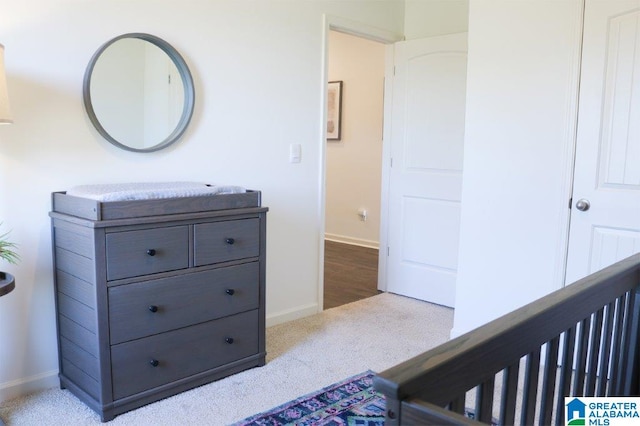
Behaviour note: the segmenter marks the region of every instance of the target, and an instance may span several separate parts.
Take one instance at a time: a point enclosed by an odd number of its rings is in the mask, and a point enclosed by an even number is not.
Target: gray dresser
[[[101,202],[67,195],[63,192],[53,194],[51,213],[59,353],[60,383],[101,415],[102,421],[107,421],[119,414],[177,393],[265,363],[265,264],[266,208],[261,207],[259,191],[249,191],[243,194],[133,201]]]

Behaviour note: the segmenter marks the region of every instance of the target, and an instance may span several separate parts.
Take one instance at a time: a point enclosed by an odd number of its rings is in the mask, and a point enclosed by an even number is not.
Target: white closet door
[[[582,60],[574,185],[572,204],[566,280],[567,284],[640,251],[640,0],[617,1],[586,0],[585,9],[583,56]]]

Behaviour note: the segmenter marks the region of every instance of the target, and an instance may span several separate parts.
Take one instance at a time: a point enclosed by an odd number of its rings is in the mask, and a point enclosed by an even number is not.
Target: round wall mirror
[[[185,131],[192,117],[195,96],[192,77],[185,61],[173,47],[158,37],[141,33],[132,33],[119,36],[102,45],[91,59],[85,74],[83,88],[84,104],[91,122],[102,136],[113,144],[126,150],[138,152],[150,152],[162,149],[177,141]]]

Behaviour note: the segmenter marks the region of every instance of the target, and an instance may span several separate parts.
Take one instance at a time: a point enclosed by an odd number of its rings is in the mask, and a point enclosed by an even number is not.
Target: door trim
[[[388,241],[389,217],[389,196],[391,165],[391,118],[393,99],[393,87],[395,44],[387,44],[385,56],[385,73],[383,106],[384,110],[383,115],[383,133],[382,156],[381,191],[380,228],[379,254],[378,259],[378,290],[387,292]]]
[[[558,240],[557,254],[562,256],[562,261],[557,266],[554,282],[559,284],[558,288],[564,287],[572,283],[566,282],[567,276],[567,266],[569,255],[569,238],[571,227],[571,208],[570,201],[573,195],[577,145],[578,115],[582,61],[582,55],[584,39],[584,24],[586,4],[586,0],[580,0],[577,4],[579,18],[576,27],[575,39],[577,43],[571,59],[572,69],[568,79],[568,84],[572,89],[571,94],[568,98],[567,112],[568,122],[573,124],[567,127],[565,162],[565,177],[562,191],[566,195],[567,209],[559,224],[558,234],[562,236]]]
[[[331,30],[382,43],[387,45],[385,64],[385,75],[390,75],[387,70],[390,62],[393,67],[393,43],[404,39],[403,35],[364,24],[360,22],[337,16],[323,14],[323,30],[321,60],[322,70],[320,101],[320,132],[321,138],[319,142],[320,151],[319,196],[319,204],[318,219],[319,227],[317,236],[319,257],[318,262],[317,294],[318,300],[318,312],[323,311],[324,287],[324,247],[326,200],[326,121],[327,115],[326,106],[327,102],[328,62],[329,35]],[[388,162],[390,157],[387,134],[389,130],[386,125],[383,131],[383,154],[382,162],[380,244],[381,253],[386,252],[387,242],[387,225]],[[386,289],[386,255],[379,255],[378,288],[382,290]],[[387,115],[390,110],[389,101],[392,95],[387,90],[389,86],[387,77],[385,80],[384,116],[382,120],[386,122]],[[381,288],[381,279],[384,283]]]

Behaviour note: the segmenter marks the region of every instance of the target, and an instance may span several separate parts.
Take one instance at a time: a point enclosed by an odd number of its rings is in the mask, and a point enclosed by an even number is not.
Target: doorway
[[[386,46],[382,43],[336,31],[329,31],[327,55],[328,83],[341,89],[334,104],[339,107],[338,122],[326,142],[325,151],[325,210],[323,298],[323,308],[328,309],[378,294],[378,253],[380,238],[380,210],[382,162],[382,148],[385,59]]]

